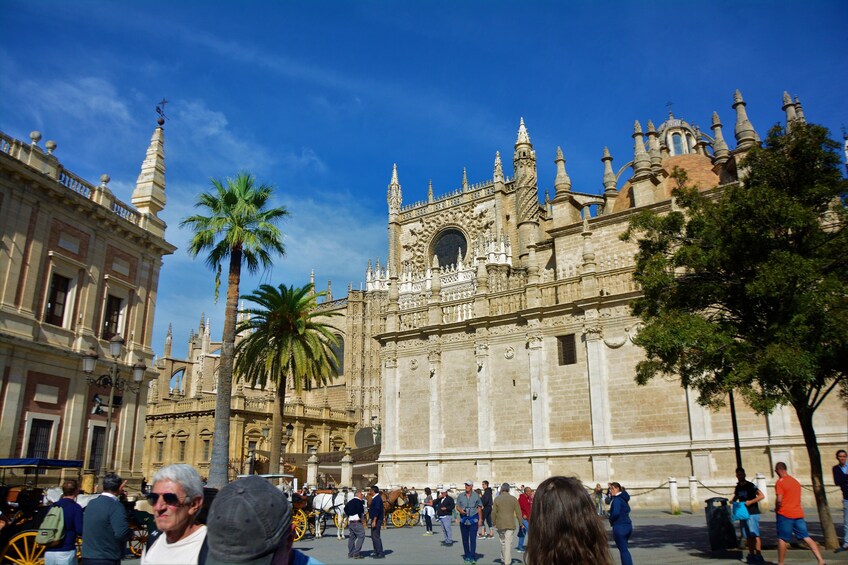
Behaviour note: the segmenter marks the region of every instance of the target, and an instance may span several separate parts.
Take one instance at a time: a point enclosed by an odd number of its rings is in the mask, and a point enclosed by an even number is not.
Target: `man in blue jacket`
[[[62,483],[62,498],[54,504],[62,509],[65,532],[65,536],[61,543],[55,546],[47,548],[45,552],[45,565],[67,565],[76,564],[76,540],[83,532],[83,510],[75,500],[79,492],[78,481],[69,478]]]
[[[120,565],[125,544],[133,535],[128,523],[126,510],[118,499],[125,483],[121,477],[114,473],[110,473],[105,476],[103,483],[103,490],[100,496],[90,501],[86,507],[84,515],[82,555],[82,565]]]
[[[376,484],[371,487],[372,493],[372,497],[369,508],[369,516],[371,523],[371,534],[373,547],[374,551],[373,558],[379,559],[384,557],[383,547],[380,535],[380,530],[384,517],[384,506],[380,490]]]

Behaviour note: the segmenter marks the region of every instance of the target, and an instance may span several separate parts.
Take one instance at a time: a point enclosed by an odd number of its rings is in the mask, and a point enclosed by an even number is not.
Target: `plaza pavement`
[[[659,510],[633,510],[631,515],[634,525],[634,532],[630,542],[630,548],[634,563],[656,565],[744,563],[747,550],[711,552],[707,527],[704,513],[685,513],[675,516]],[[454,545],[448,548],[440,545],[442,538],[439,526],[434,524],[435,536],[423,536],[425,529],[421,526],[397,529],[390,527],[381,534],[387,558],[374,562],[403,565],[433,565],[462,564],[462,545],[458,524],[453,524]],[[370,535],[366,537],[362,553],[367,559],[358,561],[347,558],[347,540],[337,541],[335,528],[330,524],[323,539],[305,538],[295,543],[296,548],[328,565],[363,563],[371,562],[372,549]],[[767,563],[777,564],[777,548],[775,532],[775,513],[769,512],[762,515],[761,524],[764,557]],[[497,538],[477,541],[478,564],[500,563],[500,545]],[[786,564],[815,564],[815,559],[807,548],[793,547],[788,550]],[[811,536],[821,545],[823,540],[815,509],[805,509]],[[822,548],[822,553],[827,563],[848,563],[848,552],[836,554]],[[617,550],[612,542],[611,529],[607,526],[610,552],[616,565],[620,564]],[[840,508],[833,515],[838,535],[842,533],[842,513]],[[523,554],[513,551],[513,565],[523,564]],[[137,565],[138,560],[124,560],[123,565]]]

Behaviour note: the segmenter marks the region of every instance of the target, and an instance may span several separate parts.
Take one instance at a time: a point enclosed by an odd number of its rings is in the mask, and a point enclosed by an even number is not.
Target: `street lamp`
[[[112,442],[110,438],[115,390],[129,390],[137,394],[147,368],[145,364],[141,361],[132,366],[133,383],[120,376],[120,368],[119,361],[123,352],[124,340],[118,334],[109,339],[109,351],[112,358],[112,364],[109,369],[109,373],[98,376],[93,376],[98,358],[97,352],[90,350],[83,355],[83,370],[89,384],[102,387],[109,386],[110,390],[107,411],[106,433],[105,437],[106,449],[105,463],[107,467],[111,465],[112,451]],[[94,413],[99,413],[99,408],[103,401],[99,402],[99,396],[95,394],[95,402],[98,402]],[[97,470],[97,478],[100,478],[103,465],[102,459]]]

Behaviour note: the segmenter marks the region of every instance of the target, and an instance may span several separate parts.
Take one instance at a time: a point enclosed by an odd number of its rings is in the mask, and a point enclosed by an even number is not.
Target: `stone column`
[[[442,415],[441,389],[442,375],[440,342],[438,336],[430,336],[428,356],[428,364],[425,369],[429,384],[429,454],[436,454],[441,453],[444,443],[444,435]],[[441,475],[441,463],[431,459],[428,463],[428,481],[432,486],[443,479]]]
[[[347,487],[353,487],[353,465],[354,461],[351,455],[351,447],[344,447],[344,455],[341,460],[341,471],[340,486]]]
[[[763,495],[765,497],[758,503],[761,513],[769,512],[770,506],[768,493],[766,477],[763,473],[757,471],[755,478],[755,483],[757,487]]]
[[[22,414],[23,398],[26,377],[24,361],[18,358],[3,357],[4,364],[0,366],[7,366],[8,370],[3,408],[0,412],[0,453],[4,457],[14,458],[20,455],[14,451]]]
[[[317,455],[313,451],[307,461],[307,483],[311,488],[315,488],[318,482],[318,465],[319,461]]]
[[[478,439],[478,452],[481,456],[477,461],[477,474],[476,481],[491,480],[491,466],[489,455],[493,445],[497,443],[494,434],[494,428],[491,410],[490,397],[492,389],[492,378],[490,364],[488,358],[489,349],[487,341],[476,341],[475,350],[477,377],[477,389],[476,393],[478,409],[477,435]]]
[[[694,476],[689,476],[689,487],[690,509],[693,513],[699,511],[701,507],[698,495],[698,487],[697,478]]]
[[[544,380],[543,353],[543,343],[541,334],[535,332],[527,334],[526,339],[528,351],[528,367],[530,378],[530,405],[532,429],[532,436],[531,445],[534,450],[544,449],[548,444],[547,410],[548,402]],[[540,457],[534,457],[531,461],[533,482],[538,484],[548,476],[547,469],[547,459]]]
[[[672,515],[676,515],[680,514],[680,506],[679,501],[678,486],[677,481],[675,477],[668,477],[669,488],[670,506],[670,510]]]

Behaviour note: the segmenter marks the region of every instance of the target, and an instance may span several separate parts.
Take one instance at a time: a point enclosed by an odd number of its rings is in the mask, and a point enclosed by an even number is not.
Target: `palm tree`
[[[285,207],[267,208],[274,188],[265,184],[257,184],[253,175],[241,171],[235,178],[228,178],[226,184],[211,178],[213,190],[199,195],[194,207],[204,209],[209,215],[194,215],[186,218],[180,223],[194,231],[188,250],[192,257],[209,250],[205,263],[216,272],[215,285],[215,299],[217,300],[223,261],[229,259],[227,292],[216,400],[213,445],[208,483],[210,487],[221,488],[228,482],[227,468],[229,455],[230,409],[238,298],[242,264],[246,265],[250,273],[258,272],[260,265],[264,270],[272,266],[271,253],[285,255],[282,232],[274,224],[289,214]]]
[[[322,319],[337,316],[338,312],[323,312],[316,310],[317,298],[324,296],[325,292],[315,293],[311,283],[299,288],[294,287],[262,285],[251,294],[241,298],[257,305],[240,311],[248,317],[239,323],[237,333],[243,337],[236,346],[235,373],[251,385],[264,387],[270,379],[276,386],[275,404],[272,417],[269,473],[279,473],[279,468],[285,393],[289,378],[297,394],[316,385],[323,385],[338,375],[338,365],[336,328],[324,323]]]

